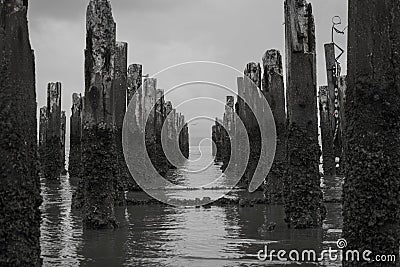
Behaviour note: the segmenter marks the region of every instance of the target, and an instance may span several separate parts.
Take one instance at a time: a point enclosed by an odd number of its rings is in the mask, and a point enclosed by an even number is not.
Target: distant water
[[[339,204],[327,204],[328,216],[322,229],[304,230],[288,229],[283,220],[284,216],[283,207],[278,205],[257,205],[253,207],[242,207],[234,206],[203,208],[180,208],[165,206],[132,206],[125,208],[116,208],[116,215],[120,225],[117,230],[83,231],[80,213],[70,209],[72,192],[77,181],[70,181],[67,176],[62,176],[59,182],[49,182],[42,180],[42,193],[44,201],[41,207],[42,213],[41,238],[42,255],[45,266],[183,266],[216,267],[261,266],[341,266],[339,261],[331,262],[326,258],[319,263],[303,262],[288,262],[268,261],[262,262],[257,259],[257,252],[267,245],[269,250],[312,250],[319,252],[330,247],[336,250],[336,240],[341,236],[341,208]],[[212,165],[204,172],[189,175],[181,170],[175,170],[169,174],[177,183],[190,187],[196,187],[205,184],[221,174],[218,166]],[[197,169],[212,160],[208,147],[204,149],[203,157],[197,161],[188,161],[183,168],[190,169]],[[335,179],[326,183],[326,193],[336,198],[341,179]],[[191,160],[198,159],[201,153],[195,148],[191,148]],[[273,231],[269,231],[268,226],[275,223],[276,227]],[[236,192],[233,196],[242,194],[242,192]],[[183,196],[186,192],[176,192]]]

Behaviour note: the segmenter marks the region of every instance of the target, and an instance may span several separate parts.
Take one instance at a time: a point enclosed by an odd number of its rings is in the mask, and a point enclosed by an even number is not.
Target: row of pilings
[[[167,146],[176,144],[185,158],[189,158],[189,135],[184,116],[176,111],[171,102],[164,99],[164,90],[157,88],[157,79],[143,76],[141,64],[133,64],[128,67],[128,43],[116,41],[116,26],[109,1],[92,1],[88,4],[86,26],[87,30],[85,56],[85,90],[84,95],[73,93],[70,124],[69,178],[78,180],[77,188],[73,194],[72,206],[82,210],[84,226],[91,229],[112,228],[117,226],[114,214],[114,207],[126,205],[125,192],[140,189],[131,175],[124,158],[122,130],[128,104],[133,106],[134,114],[127,114],[134,117],[135,129],[145,133],[146,148],[153,165],[163,177],[170,169],[175,167],[165,156],[163,149],[170,149]],[[47,106],[40,109],[39,150],[42,174],[47,179],[58,179],[65,168],[65,112],[61,112],[61,83],[49,83]],[[165,122],[168,137],[164,148],[161,139],[161,131]]]
[[[217,118],[212,129],[213,153],[216,161],[222,162],[222,170],[225,170],[230,161],[232,145],[239,151],[245,151],[242,142],[235,144],[235,140],[244,140],[239,137],[247,134],[249,141],[249,157],[246,169],[238,185],[240,187],[248,187],[260,159],[261,143],[260,126],[251,108],[261,108],[261,98],[266,99],[273,114],[277,133],[276,150],[273,164],[264,184],[265,197],[271,203],[284,203],[287,223],[295,228],[304,228],[320,226],[325,215],[325,209],[322,203],[319,166],[321,153],[318,135],[320,126],[322,137],[324,178],[331,179],[336,173],[336,168],[341,173],[344,158],[343,141],[344,110],[339,107],[344,107],[346,85],[344,76],[340,77],[340,67],[335,54],[335,44],[331,43],[325,45],[326,66],[328,86],[321,86],[317,98],[315,28],[311,5],[301,1],[287,1],[285,5],[286,67],[286,89],[283,74],[282,54],[276,49],[269,50],[262,56],[262,64],[253,62],[246,65],[243,77],[238,77],[238,95],[236,105],[233,96],[227,96],[225,112],[222,120]],[[239,119],[243,121],[247,133],[241,133],[238,126],[235,130],[235,118],[231,113],[235,111]],[[318,122],[317,99],[319,99],[320,125]],[[340,168],[337,168],[337,159],[340,159]],[[243,99],[249,99],[248,103]]]
[[[65,111],[61,111],[61,92],[62,86],[60,82],[52,82],[48,84],[47,91],[47,106],[40,108],[39,133],[39,144],[38,151],[41,175],[48,180],[58,180],[61,174],[66,174],[65,163],[65,149],[66,127],[66,118]]]
[[[349,0],[349,27],[348,72],[345,85],[343,78],[338,78],[339,100],[345,97],[344,106],[338,113],[342,126],[342,142],[344,149],[344,164],[340,164],[344,170],[345,177],[343,214],[344,218],[343,236],[347,241],[347,250],[372,250],[371,258],[376,255],[398,255],[399,247],[399,236],[398,227],[400,204],[399,198],[400,186],[400,125],[399,42],[400,2],[386,0]],[[35,76],[34,54],[30,45],[27,17],[28,1],[10,0],[0,2],[0,120],[1,126],[0,137],[0,196],[1,200],[0,235],[0,266],[40,266],[40,214],[39,207],[41,203],[39,173],[37,161],[38,150],[37,137]],[[308,57],[312,51],[313,35],[308,35],[311,28],[305,22],[310,20],[311,8],[302,0],[286,0],[286,11],[297,10],[286,24],[286,28],[294,33],[298,40],[287,47],[289,51],[296,51],[298,58],[294,57],[287,65],[298,70],[291,73],[300,76],[304,72],[310,71],[308,64],[314,65]],[[298,119],[292,119],[294,107],[287,109],[286,135],[293,134],[299,126],[290,127],[307,113],[297,113]],[[396,262],[374,263],[345,262],[343,266],[396,266]],[[303,100],[298,103],[297,109],[303,110],[308,103]],[[329,115],[327,104],[330,100],[320,98]],[[293,153],[293,144],[287,147],[286,154]],[[314,184],[313,175],[305,177]],[[315,83],[307,90],[315,92]],[[292,105],[287,92],[287,106]],[[327,123],[327,129],[332,130],[332,123]],[[346,88],[346,94],[341,94],[341,88]],[[108,197],[100,189],[99,194]],[[287,90],[291,89],[288,78]],[[106,0],[97,2],[106,5]],[[104,61],[105,65],[109,65],[111,61]],[[328,145],[335,142],[333,137]],[[81,153],[82,159],[88,155]],[[316,125],[309,125],[313,130]],[[289,208],[296,203],[289,203]],[[100,103],[93,104],[96,108]],[[82,151],[87,148],[81,146]],[[296,200],[294,194],[291,199]]]
[[[287,224],[299,228],[321,226],[325,211],[323,206],[318,167],[321,154],[318,139],[318,125],[321,130],[323,168],[326,180],[337,175],[345,175],[343,198],[343,215],[344,219],[343,236],[348,242],[347,250],[360,251],[373,250],[371,258],[377,255],[398,255],[399,245],[398,223],[399,217],[400,157],[400,95],[398,79],[399,71],[399,43],[398,18],[400,14],[400,3],[393,1],[349,1],[349,27],[348,76],[342,76],[335,43],[329,43],[324,46],[328,86],[320,86],[317,98],[315,35],[314,22],[311,5],[302,0],[286,0],[285,5],[286,53],[286,89],[284,91],[280,57],[267,57],[274,52],[268,51],[263,59],[264,72],[261,91],[268,101],[274,115],[277,132],[277,148],[275,162],[265,182],[266,197],[271,201],[281,200],[285,206]],[[212,131],[214,144],[213,153],[218,161],[222,161],[225,167],[230,152],[226,145],[229,127],[224,118],[229,117],[225,112],[223,121],[217,119]],[[252,115],[247,114],[245,105],[241,99],[243,78],[239,78],[236,111],[245,124],[250,143],[257,146],[258,134],[252,127]],[[259,87],[260,64],[249,63],[243,74],[250,78],[255,85]],[[246,176],[254,168],[251,160],[257,159],[257,153],[251,153],[244,179],[246,186],[250,177]],[[344,259],[344,266],[361,266],[359,262]],[[395,262],[379,264],[375,262],[370,266],[396,266]],[[226,105],[232,108],[232,97],[228,97]],[[318,119],[317,103],[319,107],[320,125]],[[260,150],[251,146],[251,150]],[[233,131],[233,135],[241,134]]]

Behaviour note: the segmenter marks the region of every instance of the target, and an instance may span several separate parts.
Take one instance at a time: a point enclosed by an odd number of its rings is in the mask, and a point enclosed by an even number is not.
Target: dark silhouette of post
[[[288,114],[287,163],[288,172],[284,184],[284,194],[286,218],[287,223],[296,228],[308,228],[321,226],[325,210],[322,204],[322,194],[320,186],[319,164],[320,150],[318,139],[317,101],[316,68],[315,35],[314,19],[311,5],[304,0],[285,0],[285,12],[287,75],[287,110]]]
[[[373,259],[377,255],[396,255],[396,261],[399,254],[400,188],[400,33],[400,2],[389,0],[349,0],[348,74],[346,80],[347,86],[345,108],[345,142],[346,146],[345,159],[345,174],[343,215],[344,217],[343,236],[347,241],[346,250],[371,251],[369,258]],[[364,266],[397,266],[398,262],[372,262]],[[359,266],[365,262],[344,261],[344,266]]]
[[[1,201],[0,210],[0,266],[42,266],[40,255],[40,213],[39,209],[42,199],[40,195],[40,184],[37,166],[37,121],[34,53],[30,44],[27,16],[28,1],[10,0],[0,2],[0,127],[0,197]]]

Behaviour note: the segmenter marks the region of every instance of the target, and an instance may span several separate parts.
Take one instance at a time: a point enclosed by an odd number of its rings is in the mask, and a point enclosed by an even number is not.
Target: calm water
[[[267,244],[269,250],[307,250],[312,249],[318,252],[329,247],[336,250],[336,240],[340,237],[341,215],[340,204],[327,204],[328,216],[322,229],[304,230],[288,229],[283,220],[284,216],[283,206],[274,205],[257,205],[253,207],[242,207],[234,206],[203,208],[180,208],[165,206],[134,206],[116,209],[116,215],[120,225],[117,230],[83,231],[80,213],[70,209],[72,193],[76,182],[63,175],[59,182],[42,182],[42,193],[44,200],[42,207],[41,246],[45,266],[194,266],[215,267],[246,266],[299,266],[299,262],[258,261],[257,254]],[[178,182],[189,187],[206,184],[220,175],[219,167],[212,164],[203,173],[189,174],[179,169],[169,174]],[[192,149],[191,158],[183,168],[196,169],[213,161],[207,152],[200,159],[200,152]],[[340,178],[325,184],[327,195],[335,197],[339,193]],[[300,266],[340,266],[340,264],[325,259],[318,263],[302,262]],[[267,231],[272,222],[277,224],[273,231]],[[184,198],[189,192],[174,192]],[[242,194],[235,192],[232,197]]]

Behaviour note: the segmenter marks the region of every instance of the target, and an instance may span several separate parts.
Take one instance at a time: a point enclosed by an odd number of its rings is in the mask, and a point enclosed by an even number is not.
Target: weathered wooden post
[[[144,128],[143,123],[143,99],[142,76],[142,65],[138,64],[131,64],[128,68],[128,74],[127,81],[128,85],[127,94],[127,105],[131,105],[135,106],[131,109],[135,111],[133,115],[136,118],[133,121],[135,125],[132,125],[133,131],[143,131]],[[132,191],[138,189],[138,187],[133,177],[129,174],[129,178],[127,181],[127,190]],[[128,153],[133,153],[132,151]],[[132,116],[132,114],[128,115]]]
[[[47,93],[47,113],[48,119],[46,141],[46,151],[43,164],[43,174],[45,178],[51,180],[55,180],[60,178],[62,162],[62,157],[61,152],[62,150],[61,137],[61,82],[52,82],[48,84]]]
[[[156,142],[155,133],[155,124],[156,114],[155,110],[156,100],[156,96],[157,80],[153,78],[145,78],[143,85],[143,110],[142,115],[143,124],[145,131],[145,140],[147,151],[151,160],[153,164],[156,162],[155,157],[156,148],[155,146]]]
[[[155,148],[154,163],[157,167],[157,169],[162,176],[168,171],[169,167],[167,162],[168,162],[163,150],[162,143],[161,133],[164,122],[166,118],[166,114],[164,94],[164,90],[160,89],[156,89],[156,104],[154,108],[155,110]]]
[[[232,96],[227,96],[226,99],[225,110],[223,124],[224,128],[223,145],[223,152],[222,159],[223,163],[222,170],[225,171],[231,159],[231,148],[235,149],[234,138],[235,131],[234,102],[234,97]]]
[[[114,178],[117,173],[116,149],[114,139],[112,92],[114,73],[114,64],[116,40],[116,26],[112,15],[111,6],[108,0],[91,0],[87,8],[86,27],[87,32],[85,56],[85,96],[83,108],[82,151],[82,157],[84,184],[84,194],[83,221],[84,227],[90,229],[113,228],[117,226],[114,211]]]
[[[186,122],[185,123],[185,119],[184,115],[181,115],[180,118],[180,128],[181,130],[179,134],[179,147],[181,152],[184,157],[184,158],[188,159],[189,157],[189,139],[188,126]]]
[[[361,252],[368,250],[373,253],[366,255],[373,260],[378,255],[395,255],[397,261],[367,263],[360,257],[361,262],[351,261],[344,261],[343,266],[398,266],[399,245],[400,197],[400,59],[400,48],[399,44],[400,36],[400,2],[387,0],[350,0],[349,5],[348,73],[346,80],[347,85],[345,109],[345,142],[346,146],[345,159],[345,174],[343,216],[344,214],[343,236],[347,241],[346,250],[356,250]]]
[[[47,110],[47,106],[43,106],[45,107],[40,108],[39,130],[39,138],[38,151],[39,161],[41,166],[40,169],[41,173],[43,173],[44,162],[46,153],[46,145],[47,135],[48,121]]]
[[[61,114],[61,119],[60,134],[61,150],[60,155],[61,153],[61,164],[60,166],[62,175],[66,175],[67,173],[67,171],[65,167],[65,151],[66,131],[66,116],[65,111],[62,111]]]
[[[142,85],[142,75],[143,77],[142,70],[142,65],[138,64],[131,64],[128,69],[128,90],[127,92],[128,106],[134,95]]]
[[[165,122],[167,127],[166,132],[167,137],[166,140],[166,151],[173,151],[174,138],[176,138],[174,126],[174,115],[175,111],[173,108],[171,101],[167,101],[165,104],[166,120]],[[170,168],[173,167],[171,162],[169,165]]]
[[[217,145],[216,147],[217,142],[216,129],[216,125],[213,125],[212,128],[212,155],[215,159],[215,157],[217,153]]]
[[[324,103],[320,103],[320,109],[323,104],[326,110],[320,112],[321,118],[322,148],[323,168],[325,177],[331,177],[336,175],[336,150],[341,150],[340,138],[337,134],[336,130],[340,119],[335,117],[335,88],[337,91],[337,67],[335,53],[335,45],[332,43],[324,44],[327,79],[327,86],[322,88],[326,91],[320,92],[320,96],[324,97]]]
[[[344,150],[346,140],[345,139],[345,135],[344,130],[346,122],[345,108],[346,98],[346,87],[347,89],[346,80],[346,76],[344,75],[345,76],[340,76],[338,80],[338,92],[339,106],[340,132],[342,148],[340,158],[339,164],[339,168],[337,168],[337,172],[339,175],[343,175],[345,170],[345,148]]]
[[[113,108],[113,117],[115,129],[115,138],[117,153],[117,158],[118,164],[117,175],[115,178],[115,204],[118,206],[122,206],[126,204],[125,195],[125,189],[129,179],[131,179],[129,171],[125,161],[122,144],[122,128],[127,105],[127,93],[128,89],[127,76],[127,68],[128,44],[124,42],[117,42],[116,44],[114,77],[112,94],[113,102],[112,100]]]
[[[282,58],[280,52],[277,50],[267,50],[263,57],[263,79],[262,86],[263,84],[262,92],[268,102],[273,114],[275,122],[277,135],[277,144],[274,162],[266,181],[265,191],[265,195],[268,201],[275,203],[282,203],[283,201],[282,197],[283,183],[286,167],[286,122],[285,99],[284,84],[282,66]]]
[[[216,150],[215,161],[220,162],[222,159],[222,154],[223,146],[222,142],[223,128],[221,124],[221,122],[219,118],[216,118],[215,121],[215,130],[216,144]]]
[[[248,63],[244,71],[245,78],[244,79],[244,83],[245,91],[247,95],[246,99],[249,101],[248,106],[246,103],[244,108],[245,116],[244,125],[246,126],[246,130],[249,138],[250,150],[249,160],[247,166],[244,176],[244,185],[247,186],[251,180],[253,176],[257,166],[260,157],[261,149],[261,134],[259,125],[255,116],[253,110],[257,108],[257,98],[259,95],[259,91],[261,88],[262,81],[261,76],[262,73],[260,64],[252,62]],[[249,109],[251,105],[252,109]]]
[[[76,189],[73,193],[72,198],[72,207],[79,209],[83,207],[84,201],[84,182],[82,174],[82,149],[81,145],[82,131],[82,120],[83,98],[80,93],[73,93],[72,98],[72,104],[70,122],[70,141],[69,160],[68,171],[70,179],[76,179],[78,182]]]
[[[186,159],[189,159],[190,153],[190,147],[189,132],[188,123],[186,123],[184,119],[183,117],[184,124],[182,132],[183,132],[182,142],[183,144],[183,154]]]
[[[69,161],[69,165],[68,170],[70,178],[80,178],[82,169],[81,160],[81,142],[82,120],[81,120],[83,104],[82,102],[82,98],[81,94],[73,93],[72,98],[72,106],[71,111],[72,113],[70,119],[70,140]]]
[[[237,102],[235,106],[235,110],[238,117],[243,123],[246,128],[246,123],[248,117],[246,113],[246,104],[244,99],[247,99],[247,94],[246,89],[244,85],[244,77],[237,77],[237,83],[238,91]],[[234,161],[239,162],[245,161],[244,155],[246,150],[249,150],[244,147],[244,143],[240,141],[245,139],[248,135],[246,130],[239,126],[239,122],[238,119],[235,123],[235,145],[238,152],[237,154],[239,158]],[[239,182],[238,186],[244,186],[249,183],[246,178],[246,173],[245,171]],[[239,168],[235,165],[235,171],[237,175],[239,172]],[[247,169],[247,161],[245,166]]]
[[[319,86],[319,101],[320,123],[322,144],[323,166],[324,173],[325,177],[331,176],[336,173],[335,168],[336,168],[334,148],[333,142],[332,115],[329,108],[330,104],[329,97],[330,99],[329,92],[329,86]]]
[[[296,228],[305,228],[321,226],[325,210],[322,204],[322,193],[320,187],[319,165],[320,149],[318,141],[317,99],[316,74],[315,35],[314,19],[311,5],[304,0],[285,0],[285,9],[286,47],[287,67],[287,105],[288,117],[287,160],[288,172],[284,184],[284,194],[286,218],[287,223]]]
[[[0,121],[1,125],[0,136],[0,198],[2,203],[0,207],[0,266],[41,266],[39,236],[40,238],[40,214],[39,207],[42,200],[40,194],[40,184],[37,166],[37,121],[34,54],[30,45],[27,17],[28,1],[10,0],[0,2]]]

